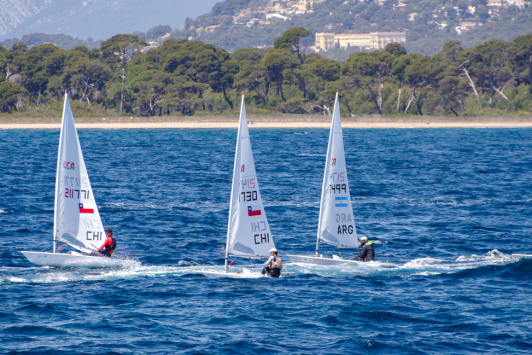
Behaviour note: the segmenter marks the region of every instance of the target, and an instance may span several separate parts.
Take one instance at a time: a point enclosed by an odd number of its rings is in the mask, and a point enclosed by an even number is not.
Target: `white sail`
[[[242,97],[241,110],[234,165],[228,227],[226,254],[237,256],[252,257],[268,257],[270,248],[275,247],[262,201],[253,158],[245,109],[244,95]]]
[[[338,99],[338,92],[336,96],[328,147],[322,190],[318,230],[318,244],[320,239],[325,243],[334,245],[344,248],[357,248],[359,244],[357,237],[353,213],[346,168],[342,129]]]
[[[78,136],[69,102],[68,93],[65,99],[60,138],[57,167],[56,182],[56,190],[54,214],[54,240],[64,242],[82,251],[93,250],[100,247],[105,240],[105,235],[83,158]]]

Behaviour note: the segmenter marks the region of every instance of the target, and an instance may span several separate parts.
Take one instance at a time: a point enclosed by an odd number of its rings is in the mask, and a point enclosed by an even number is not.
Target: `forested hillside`
[[[174,33],[173,38],[190,38],[204,41],[231,51],[244,47],[271,46],[274,40],[291,27],[303,27],[313,32],[354,33],[366,33],[378,31],[404,31],[407,35],[406,49],[411,53],[419,53],[431,56],[441,50],[443,44],[451,40],[460,40],[464,47],[471,47],[491,39],[498,39],[510,41],[521,35],[532,33],[532,7],[527,4],[522,9],[503,1],[501,7],[487,7],[487,0],[405,0],[401,3],[397,0],[379,1],[337,0],[327,0],[313,3],[305,13],[299,14],[290,9],[297,1],[284,2],[275,0],[226,0],[215,5],[210,13],[199,17],[195,20],[187,19],[185,29]],[[272,13],[277,13],[289,19],[270,17]],[[253,18],[261,19],[261,22],[248,23]],[[467,28],[457,30],[465,21]],[[283,9],[275,9],[274,5],[278,3]]]
[[[361,33],[395,31],[405,32],[407,41],[404,45],[408,52],[435,55],[448,41],[460,41],[463,47],[473,47],[491,39],[511,41],[521,35],[532,33],[532,7],[527,0],[493,0],[488,7],[488,0],[371,0],[367,1],[351,0],[289,0],[285,1],[271,0],[226,0],[216,3],[210,12],[197,18],[168,22],[168,18],[153,15],[162,11],[171,13],[174,6],[166,0],[162,3],[155,3],[149,17],[143,17],[139,7],[142,1],[138,0],[133,3],[120,2],[116,12],[126,6],[121,16],[111,12],[107,13],[119,19],[106,21],[102,18],[92,19],[98,13],[91,10],[86,14],[74,5],[79,13],[67,22],[89,24],[107,28],[111,22],[115,28],[112,33],[130,33],[146,40],[162,43],[167,37],[160,37],[170,31],[170,38],[196,40],[211,43],[232,52],[240,48],[251,47],[269,48],[273,46],[273,41],[290,28],[303,27],[313,32],[346,33]],[[91,38],[101,38],[101,31],[92,31],[90,26],[78,26],[75,31],[64,26],[47,33],[56,33],[61,30],[69,35],[55,35],[36,33],[18,38],[7,39],[0,43],[7,48],[16,43],[24,41],[29,47],[50,42],[63,49],[70,49],[81,44],[92,50],[101,43]],[[365,49],[350,48],[346,50],[330,50],[321,54],[327,58],[345,61],[350,54]],[[311,53],[309,47],[314,44],[314,35],[304,39],[303,47],[307,47],[306,53]],[[86,40],[70,37],[79,33],[78,28],[83,28]],[[123,15],[130,20],[139,16],[139,20],[129,21],[127,26],[120,26]],[[93,4],[101,12],[107,7],[99,0]],[[148,23],[154,23],[154,17],[160,23],[149,30],[145,30]],[[208,0],[203,6],[213,3],[217,0]],[[76,20],[76,16],[83,16],[83,20]],[[152,35],[158,31],[158,39]],[[189,10],[181,9],[179,14]],[[62,22],[48,19],[48,22]],[[61,15],[53,13],[54,18]],[[70,3],[64,8],[69,9]]]
[[[64,90],[69,89],[73,96],[75,116],[101,116],[118,115],[137,116],[154,115],[237,114],[240,93],[247,93],[248,113],[329,113],[335,94],[339,90],[343,115],[374,114],[452,115],[513,114],[532,113],[532,34],[522,36],[511,42],[491,40],[472,48],[464,48],[456,41],[446,43],[441,51],[432,57],[408,53],[399,44],[389,44],[385,50],[354,53],[344,63],[324,58],[317,54],[300,53],[300,41],[310,34],[303,28],[294,28],[283,34],[271,49],[241,48],[232,53],[211,44],[195,41],[169,39],[158,48],[142,53],[138,50],[147,44],[136,35],[117,35],[102,43],[101,49],[88,50],[85,46],[64,51],[50,44],[29,48],[22,42],[7,50],[0,46],[0,113],[19,117],[60,115]]]

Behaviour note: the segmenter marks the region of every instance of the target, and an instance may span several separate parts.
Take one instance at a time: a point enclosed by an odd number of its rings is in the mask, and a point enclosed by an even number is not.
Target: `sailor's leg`
[[[279,277],[281,272],[281,269],[277,268],[273,268],[272,270],[271,268],[271,272],[269,276],[272,277]]]
[[[268,267],[267,267],[263,269],[263,275],[270,276],[271,278],[272,269],[271,269]]]

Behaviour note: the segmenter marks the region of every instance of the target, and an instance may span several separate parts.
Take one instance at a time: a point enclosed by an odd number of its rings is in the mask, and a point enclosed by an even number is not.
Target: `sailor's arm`
[[[111,245],[112,241],[111,242],[110,238],[107,238],[100,248],[99,250],[101,251],[104,248]]]
[[[270,256],[269,258],[264,264],[265,267],[269,267],[270,266],[272,261],[273,261],[274,256]]]
[[[368,248],[367,246],[363,246],[363,247],[360,254],[358,256],[363,259],[365,258],[367,254]]]

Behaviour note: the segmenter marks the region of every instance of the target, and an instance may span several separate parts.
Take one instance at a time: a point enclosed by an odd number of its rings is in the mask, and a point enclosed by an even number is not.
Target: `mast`
[[[231,222],[233,203],[236,201],[233,201],[233,196],[235,185],[235,180],[238,169],[238,164],[237,160],[239,156],[238,154],[238,150],[240,146],[240,139],[241,141],[240,132],[240,128],[242,124],[242,113],[245,109],[244,104],[245,106],[245,95],[242,95],[241,108],[239,120],[239,126],[237,136],[237,142],[235,151],[235,155],[233,173],[230,202],[228,223],[226,244],[225,259],[225,270],[227,273],[228,267],[228,258],[229,242],[231,230]]]
[[[63,130],[65,119],[66,103],[68,99],[68,94],[65,90],[65,98],[60,135],[59,143],[58,148],[57,162],[56,171],[55,192],[54,201],[54,211],[53,234],[53,253],[57,252],[56,251],[56,240],[57,242],[56,227],[57,201],[59,182],[59,172],[61,164],[60,159],[60,155],[62,142]]]
[[[328,179],[329,165],[331,147],[333,139],[334,133],[335,115],[335,111],[333,111],[331,126],[329,138],[326,158],[326,162],[324,172],[321,195],[320,204],[319,219],[317,235],[316,250],[315,256],[318,257],[321,230],[323,207],[323,203],[324,195]],[[336,93],[334,110],[338,109],[337,108],[338,96],[338,90]]]

